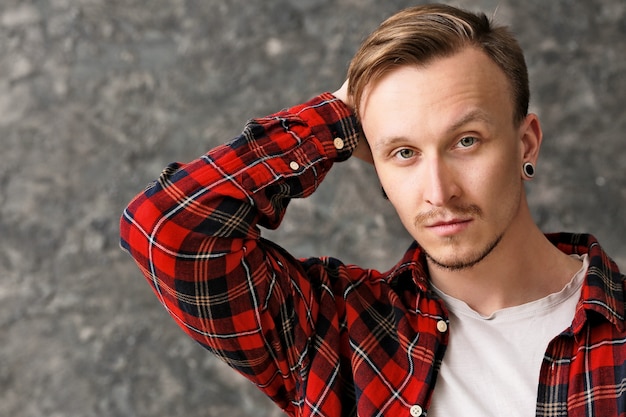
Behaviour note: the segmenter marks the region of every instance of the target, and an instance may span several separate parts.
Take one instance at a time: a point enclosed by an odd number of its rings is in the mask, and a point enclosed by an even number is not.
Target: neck
[[[538,228],[527,213],[522,220],[511,225],[495,248],[482,260],[473,266],[459,270],[449,270],[428,261],[431,279],[434,285],[446,294],[463,301],[480,314],[489,315],[503,308],[519,305],[539,299],[559,291],[567,284],[582,265],[579,261],[563,253],[552,244]]]

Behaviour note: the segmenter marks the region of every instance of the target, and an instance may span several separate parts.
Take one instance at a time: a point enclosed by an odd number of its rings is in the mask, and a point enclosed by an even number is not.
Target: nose
[[[447,205],[453,199],[460,196],[461,189],[458,185],[455,170],[440,157],[434,157],[432,160],[424,161],[424,171],[422,172],[424,176],[421,180],[424,185],[424,200],[429,204],[436,207],[442,207]]]

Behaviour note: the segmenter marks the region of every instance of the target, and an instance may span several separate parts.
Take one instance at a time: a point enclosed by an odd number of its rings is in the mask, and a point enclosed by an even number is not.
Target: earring
[[[523,165],[523,171],[526,177],[529,178],[529,179],[534,177],[535,173],[535,169],[534,165],[530,162],[525,162]]]

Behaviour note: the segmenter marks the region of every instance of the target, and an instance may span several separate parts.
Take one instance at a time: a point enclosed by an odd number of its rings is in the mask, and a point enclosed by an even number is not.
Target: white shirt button
[[[338,137],[334,139],[333,143],[336,149],[340,150],[344,148],[345,145],[343,139],[342,139]]]
[[[448,326],[446,322],[443,320],[441,320],[437,322],[437,330],[442,333],[446,332],[448,328]]]
[[[294,171],[299,169],[300,165],[295,161],[291,161],[289,165],[292,170],[294,170]]]
[[[422,407],[418,405],[414,405],[410,408],[410,412],[411,416],[416,417],[418,417],[422,415],[423,411]]]

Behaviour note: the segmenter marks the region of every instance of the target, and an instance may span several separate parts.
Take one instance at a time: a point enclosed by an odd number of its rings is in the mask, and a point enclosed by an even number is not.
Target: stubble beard
[[[438,259],[432,256],[429,252],[422,248],[426,257],[434,265],[442,269],[446,269],[452,271],[457,271],[471,268],[483,260],[495,249],[502,239],[502,235],[499,235],[492,241],[481,251],[465,257],[447,261]]]
[[[483,260],[495,249],[502,239],[503,235],[501,234],[497,236],[479,251],[475,251],[461,258],[456,258],[448,260],[441,259],[434,256],[422,247],[425,255],[430,262],[437,267],[453,271],[457,271],[471,268]],[[477,205],[467,205],[465,206],[457,206],[447,211],[452,213],[456,217],[464,217],[469,215],[476,218],[482,218],[482,211]],[[432,219],[445,217],[440,209],[435,209],[416,216],[414,222],[416,226],[422,225]],[[448,239],[451,246],[457,238],[453,236]]]

